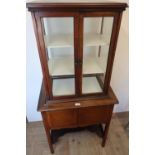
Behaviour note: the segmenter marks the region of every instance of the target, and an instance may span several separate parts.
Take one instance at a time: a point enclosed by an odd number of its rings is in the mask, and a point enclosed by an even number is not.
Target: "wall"
[[[40,90],[42,77],[41,70],[41,68],[38,55],[36,42],[33,29],[32,20],[29,12],[27,12],[26,25],[26,114],[29,121],[34,121],[41,120],[41,116],[39,112],[36,111],[37,107],[37,104]]]
[[[27,64],[26,71],[27,76],[26,79],[26,87],[27,85],[26,94],[26,103],[27,116],[29,121],[36,121],[41,120],[41,116],[39,112],[36,111],[39,94],[42,78],[41,68],[37,51],[36,41],[35,38],[32,24],[32,20],[29,12],[27,12],[26,23],[27,27],[26,31],[27,37],[27,41],[26,48],[27,46],[26,53],[26,60]],[[128,30],[128,10],[124,12],[120,31],[118,42],[114,64],[111,82],[111,85],[119,100],[119,105],[115,106],[114,112],[128,111],[129,99],[129,93],[128,88],[129,90],[128,75],[128,35],[129,37]]]
[[[115,58],[113,68],[112,76],[111,81],[111,85],[113,89],[119,100],[119,105],[115,106],[114,111],[116,112],[129,111],[129,12],[128,7],[127,9],[123,14],[121,26],[119,36],[118,41]],[[128,3],[128,0],[116,0],[114,1],[119,1]]]

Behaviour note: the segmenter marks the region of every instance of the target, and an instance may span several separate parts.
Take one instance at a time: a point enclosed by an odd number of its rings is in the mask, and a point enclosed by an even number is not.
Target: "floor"
[[[63,136],[59,138],[58,142],[54,145],[55,152],[54,155],[128,155],[129,153],[129,140],[128,123],[129,117],[128,113],[123,113],[119,114],[114,114],[111,122],[108,136],[105,148],[101,147],[101,141],[103,140],[94,133],[87,131],[82,131],[75,133],[68,133]],[[27,123],[27,136],[26,134],[27,140],[26,144],[27,151],[26,155],[51,155],[48,145],[44,129],[42,122],[35,122],[31,123]]]

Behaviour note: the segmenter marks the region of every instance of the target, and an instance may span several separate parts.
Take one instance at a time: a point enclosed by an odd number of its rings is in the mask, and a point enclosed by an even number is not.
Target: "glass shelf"
[[[51,76],[67,75],[74,75],[74,59],[72,58],[51,58],[50,60],[49,58],[48,64],[49,72]]]
[[[87,33],[89,34],[84,34],[84,46],[102,46],[110,44],[109,43],[105,41],[106,36],[105,38],[104,35],[96,33]]]
[[[53,35],[46,35],[44,36],[45,42],[45,44],[47,48],[60,48],[69,47],[73,47],[73,34],[57,34]]]

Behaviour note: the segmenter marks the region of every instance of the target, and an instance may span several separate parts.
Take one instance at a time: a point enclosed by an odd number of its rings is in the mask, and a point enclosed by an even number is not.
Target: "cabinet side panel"
[[[114,19],[114,21],[112,33],[110,46],[109,51],[108,60],[107,67],[106,71],[104,84],[104,88],[103,88],[105,93],[106,93],[107,95],[110,84],[111,77],[113,65],[115,54],[117,43],[119,32],[121,21],[122,15],[122,11],[121,13],[117,13]]]
[[[44,42],[40,40],[43,36],[41,35],[43,35],[41,29],[41,24],[39,18],[35,15],[36,14],[32,12],[31,14],[32,16],[34,28],[36,38],[37,42],[39,56],[41,64],[43,76],[43,81],[45,86],[46,94],[48,98],[52,98],[51,85],[52,85],[50,79],[47,66],[47,62],[45,52],[43,48],[43,44]]]

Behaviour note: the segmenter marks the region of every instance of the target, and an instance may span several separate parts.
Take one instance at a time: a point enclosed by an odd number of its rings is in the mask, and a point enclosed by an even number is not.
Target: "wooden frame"
[[[36,28],[36,36],[38,44],[39,53],[42,66],[42,68],[44,80],[46,91],[46,93],[49,99],[55,100],[67,98],[72,98],[84,96],[88,96],[87,97],[96,95],[99,96],[103,95],[103,96],[107,95],[108,89],[109,88],[112,69],[114,58],[116,46],[118,35],[118,31],[120,27],[121,17],[121,13],[119,12],[106,12],[102,11],[102,12],[98,11],[84,12],[56,12],[42,11],[38,11],[40,12],[36,12],[32,13],[34,24]],[[74,62],[75,74],[74,72],[75,78],[75,95],[57,96],[53,96],[52,91],[52,81],[49,74],[47,62],[46,50],[43,36],[44,32],[44,30],[41,19],[41,18],[45,17],[73,17],[74,21]],[[103,91],[102,93],[82,94],[82,76],[83,46],[83,21],[85,17],[114,17],[113,27],[112,31],[110,44],[109,51],[107,66],[104,83],[102,89],[103,87]]]
[[[26,4],[26,5],[29,11],[33,12],[34,11],[49,11],[49,10],[54,12],[59,11],[77,11],[82,11],[86,12],[91,11],[112,11],[121,12],[125,10],[128,5],[126,3],[112,2],[95,3],[64,3],[44,3],[34,2],[30,2]]]
[[[80,59],[83,60],[83,21],[84,17],[114,17],[113,27],[111,36],[109,50],[107,66],[105,77],[105,80],[103,86],[104,84],[103,88],[103,92],[102,95],[107,95],[110,84],[111,75],[112,71],[113,64],[115,53],[116,46],[117,42],[118,35],[117,30],[118,32],[120,27],[119,23],[121,22],[120,13],[114,12],[102,12],[96,11],[98,12],[89,12],[81,13],[80,16],[81,21],[80,24],[80,34],[81,34],[79,38],[80,38],[80,50],[79,52],[81,53],[80,57],[81,55]],[[82,79],[82,75],[80,75],[80,79]],[[82,85],[82,82],[79,84]]]
[[[36,36],[40,42],[41,49],[39,48],[37,49],[40,49],[39,52],[41,56],[40,57],[41,63],[43,67],[42,67],[43,73],[43,78],[44,76],[46,80],[44,80],[45,85],[47,85],[46,90],[49,99],[57,99],[66,98],[71,98],[77,96],[76,94],[79,94],[78,85],[78,69],[76,65],[77,65],[78,59],[78,28],[79,20],[78,13],[72,12],[56,12],[58,13],[52,12],[37,12],[33,14],[36,22],[35,25],[37,25],[37,30],[38,30],[37,34],[39,34]],[[64,96],[60,96],[54,97],[52,93],[52,82],[49,73],[47,63],[47,57],[45,57],[45,54],[46,50],[43,35],[43,28],[41,18],[43,18],[44,17],[73,17],[74,25],[74,57],[75,77],[75,95]]]
[[[111,88],[109,89],[107,97],[104,97],[104,99],[100,99],[89,101],[91,100],[83,100],[83,98],[80,102],[81,106],[75,106],[75,99],[71,102],[65,101],[63,104],[62,102],[58,104],[51,101],[47,101],[45,93],[45,88],[43,83],[42,86],[39,99],[38,110],[39,111],[41,112],[48,142],[51,153],[54,153],[51,131],[55,129],[71,128],[83,127],[89,125],[93,124],[104,123],[105,125],[105,129],[102,128],[103,132],[102,142],[102,146],[104,147],[106,142],[107,137],[110,124],[113,110],[114,104],[118,103],[118,101],[116,97]]]

